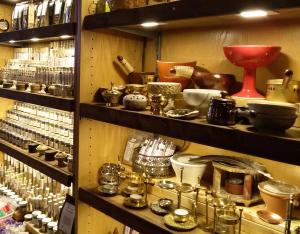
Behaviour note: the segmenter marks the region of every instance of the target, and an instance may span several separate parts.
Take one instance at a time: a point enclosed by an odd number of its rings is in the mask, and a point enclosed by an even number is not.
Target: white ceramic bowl
[[[187,89],[183,90],[183,97],[185,101],[188,105],[194,106],[195,108],[199,110],[201,116],[206,116],[206,115],[208,111],[210,100],[213,97],[218,96],[220,97],[221,96],[221,92],[220,90],[204,89]]]
[[[194,157],[199,157],[198,155],[186,154],[175,154],[171,159],[172,166],[175,172],[178,182],[180,182],[181,172],[181,171],[182,166],[184,168],[183,173],[183,178],[182,182],[184,183],[188,183],[194,185],[198,184],[198,176],[201,179],[205,170],[207,165],[198,163],[189,162],[189,158],[190,159]]]

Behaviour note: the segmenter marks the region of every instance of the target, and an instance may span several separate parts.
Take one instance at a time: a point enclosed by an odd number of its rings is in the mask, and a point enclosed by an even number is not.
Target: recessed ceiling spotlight
[[[67,39],[73,37],[69,35],[61,35],[60,38],[63,39]]]
[[[155,27],[159,25],[159,23],[157,22],[152,21],[150,22],[145,22],[141,24],[141,26],[146,28]]]
[[[14,40],[10,40],[9,43],[13,44],[13,43],[17,42]]]
[[[248,18],[253,18],[264,17],[268,15],[268,12],[264,10],[258,9],[256,10],[252,10],[242,11],[240,14],[241,17]]]
[[[36,42],[40,40],[39,38],[34,38],[30,39],[31,41]]]

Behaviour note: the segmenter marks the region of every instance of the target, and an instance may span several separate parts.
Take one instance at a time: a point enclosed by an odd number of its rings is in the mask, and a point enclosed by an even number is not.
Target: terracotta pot
[[[157,60],[158,74],[160,80],[164,78],[164,76],[172,76],[171,72],[170,74],[170,69],[174,67],[175,66],[186,66],[195,67],[197,63],[196,61],[186,62],[168,62]]]
[[[225,183],[225,191],[231,194],[238,195],[243,195],[243,184],[239,184],[231,183],[230,181],[226,180]]]
[[[259,187],[260,193],[261,196],[266,205],[266,210],[270,211],[279,215],[283,218],[286,218],[287,216],[287,209],[289,198],[288,196],[279,195],[272,193],[269,192]]]
[[[261,182],[258,186],[260,193],[261,196],[266,205],[266,210],[270,211],[281,216],[283,219],[287,218],[287,210],[289,202],[289,194],[295,194],[295,200],[299,201],[299,195],[300,189],[295,186],[286,184],[282,182],[272,181],[264,181],[266,182]]]

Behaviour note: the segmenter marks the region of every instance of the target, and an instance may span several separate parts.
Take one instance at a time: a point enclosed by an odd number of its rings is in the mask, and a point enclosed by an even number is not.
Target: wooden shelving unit
[[[266,0],[264,1],[254,0],[234,1],[236,0],[221,1],[199,0],[182,0],[165,4],[161,4],[126,10],[120,10],[102,14],[91,15],[84,17],[83,27],[88,30],[100,28],[108,28],[141,24],[141,23],[150,21],[163,22],[168,22],[169,25],[161,26],[166,29],[173,26],[174,21],[183,20],[189,20],[199,18],[210,17],[213,22],[213,17],[217,17],[225,15],[232,15],[239,14],[242,10],[253,9],[282,10],[300,7],[300,3],[295,1],[276,0]],[[182,24],[185,26],[184,21]]]
[[[87,104],[85,103],[80,105],[80,115],[83,117],[136,129],[151,132],[194,142],[247,154],[255,155],[266,158],[296,165],[300,165],[300,161],[294,156],[300,154],[300,129],[296,128],[292,128],[281,134],[270,134],[258,132],[250,126],[237,124],[229,127],[209,124],[204,120],[181,120],[158,116],[153,115],[148,111],[141,112],[129,111],[121,107],[107,107],[103,104]]]
[[[2,88],[0,88],[0,97],[30,103],[34,104],[48,107],[66,111],[74,111],[74,109],[75,103],[74,98],[63,98],[45,94],[38,94],[25,92]]]
[[[52,40],[56,38],[58,38],[63,35],[67,35],[72,36],[76,34],[76,23],[67,23],[65,24],[61,24],[48,26],[44,27],[29,29],[10,32],[8,32],[0,33],[0,43],[8,42],[12,40],[17,42],[20,41],[28,41],[33,38],[37,38],[47,40]]]
[[[72,173],[69,172],[66,167],[62,168],[58,168],[56,165],[56,162],[48,162],[44,160],[40,157],[38,157],[38,154],[31,154],[24,150],[17,147],[12,144],[0,139],[0,151],[7,154],[12,157],[13,157],[31,167],[50,177],[63,184],[67,186],[70,186],[73,181],[73,177]]]

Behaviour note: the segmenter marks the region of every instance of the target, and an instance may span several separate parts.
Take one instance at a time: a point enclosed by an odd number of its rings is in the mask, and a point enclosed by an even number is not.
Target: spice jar
[[[70,155],[67,157],[67,167],[70,172],[73,172],[73,157],[74,156]]]
[[[47,225],[47,234],[52,234],[56,233],[54,232],[54,228],[57,227],[57,223],[55,222],[49,222]]]
[[[48,223],[50,223],[52,221],[51,218],[44,218],[42,221],[42,226],[40,230],[41,233],[47,233],[48,227]]]
[[[24,221],[27,222],[33,221],[32,220],[33,215],[31,214],[26,214],[24,217]]]
[[[58,163],[57,164],[58,167],[64,167],[66,166],[65,161],[67,156],[65,156],[67,155],[61,152],[60,152],[55,155],[55,159],[56,159]]]
[[[210,101],[209,109],[207,115],[207,121],[212,124],[221,125],[231,125],[235,124],[237,111],[236,112],[235,100],[231,99],[232,98],[226,97],[228,92],[221,92],[222,97],[212,97]]]
[[[46,218],[47,216],[45,214],[41,214],[37,216],[37,228],[42,228],[42,220]]]
[[[32,212],[32,222],[36,228],[37,226],[38,228],[38,219],[37,221],[38,214],[39,216],[42,212],[38,210],[36,210]]]
[[[13,219],[19,222],[23,222],[24,221],[24,217],[27,211],[27,203],[26,201],[22,201],[18,204],[19,206],[18,207],[13,214]]]

